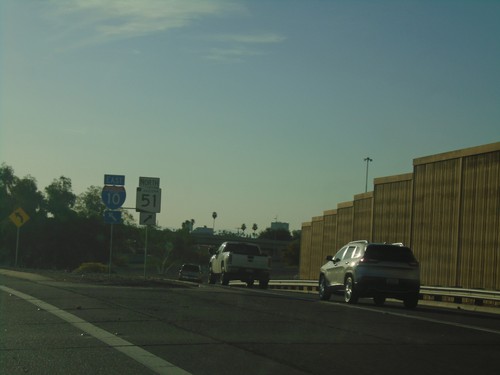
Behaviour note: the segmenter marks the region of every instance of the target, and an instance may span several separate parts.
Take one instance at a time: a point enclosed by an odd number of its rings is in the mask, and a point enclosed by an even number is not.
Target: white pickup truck
[[[253,286],[255,280],[259,280],[259,287],[265,289],[268,285],[270,277],[271,263],[271,258],[263,254],[258,245],[252,243],[228,241],[223,243],[216,251],[210,251],[212,256],[209,263],[209,283],[214,284],[218,279],[222,285],[228,285],[230,280],[240,280],[247,283],[249,287]]]

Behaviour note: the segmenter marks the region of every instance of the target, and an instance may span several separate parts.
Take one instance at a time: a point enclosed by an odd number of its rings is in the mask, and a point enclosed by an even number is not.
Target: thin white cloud
[[[263,54],[262,52],[248,49],[244,48],[212,48],[209,52],[205,57],[205,59],[220,62],[243,62],[245,57],[261,55]]]
[[[286,38],[280,35],[271,33],[265,34],[228,34],[212,36],[210,39],[217,41],[224,42],[233,42],[247,44],[264,44],[279,43],[283,42]]]
[[[78,33],[83,37],[82,44],[93,43],[104,43],[108,41],[128,38],[152,34],[171,29],[186,27],[196,20],[208,16],[217,16],[232,12],[243,11],[242,7],[236,3],[225,0],[95,0],[54,0],[50,3],[54,6],[51,13],[52,20],[58,24],[60,28],[66,28],[65,32]]]
[[[245,57],[262,55],[265,53],[255,49],[264,44],[274,44],[283,42],[286,38],[280,35],[271,33],[261,34],[225,34],[208,36],[207,40],[224,44],[225,45],[229,45],[229,47],[219,48],[212,48],[207,55],[206,54],[204,59],[221,62],[242,62]]]
[[[48,15],[52,23],[57,29],[56,41],[62,42],[62,49],[75,48],[154,34],[190,26],[194,21],[207,17],[219,17],[236,14],[244,15],[248,12],[242,3],[231,0],[51,0],[52,8]],[[204,55],[205,59],[222,62],[240,62],[246,57],[260,55],[264,53],[257,50],[258,46],[275,44],[283,42],[286,38],[278,34],[261,32],[244,34],[238,33],[217,34],[201,37],[207,41],[218,44],[218,48],[212,48]]]

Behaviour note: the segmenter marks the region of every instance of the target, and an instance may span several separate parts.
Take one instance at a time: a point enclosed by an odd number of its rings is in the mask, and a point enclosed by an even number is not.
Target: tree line
[[[110,225],[104,223],[103,216],[106,208],[102,202],[101,195],[102,187],[90,186],[84,193],[77,195],[73,192],[71,179],[63,176],[55,179],[41,192],[38,187],[36,179],[30,175],[21,178],[15,175],[13,168],[3,163],[0,167],[0,264],[6,266],[14,266],[18,229],[9,217],[16,209],[21,208],[28,214],[29,220],[19,228],[18,266],[30,268],[74,270],[83,263],[92,262],[109,263]],[[196,237],[190,234],[190,226],[183,225],[179,230],[164,229],[152,226],[148,228],[147,239],[148,262],[157,267],[158,273],[163,273],[173,262],[183,262],[208,263],[208,252],[199,250],[196,241]],[[125,209],[122,213],[123,225],[113,225],[113,265],[124,266],[131,262],[138,261],[144,253],[145,241],[145,229],[136,224],[132,216]],[[298,247],[290,249],[289,254],[284,256],[293,263],[298,262]],[[261,233],[262,238],[276,238],[276,233],[269,233],[269,228]],[[280,239],[291,240],[293,236],[289,233],[280,233]]]

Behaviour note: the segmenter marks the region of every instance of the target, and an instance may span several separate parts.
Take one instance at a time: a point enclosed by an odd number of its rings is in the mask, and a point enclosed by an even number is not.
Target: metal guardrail
[[[500,307],[500,291],[489,291],[477,289],[421,286],[420,291],[420,299],[439,302],[444,302],[460,304],[469,304],[479,306],[483,306]],[[269,283],[269,289],[277,289],[301,292],[310,293],[316,293],[318,290],[318,280],[271,280]],[[240,283],[232,282],[233,285],[244,285],[244,283]]]

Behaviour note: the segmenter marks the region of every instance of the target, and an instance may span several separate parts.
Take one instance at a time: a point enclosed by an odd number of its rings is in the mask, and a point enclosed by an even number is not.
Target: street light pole
[[[365,188],[365,192],[367,192],[368,181],[368,177],[369,163],[373,161],[374,160],[369,157],[367,157],[363,160],[366,161],[366,171]]]

